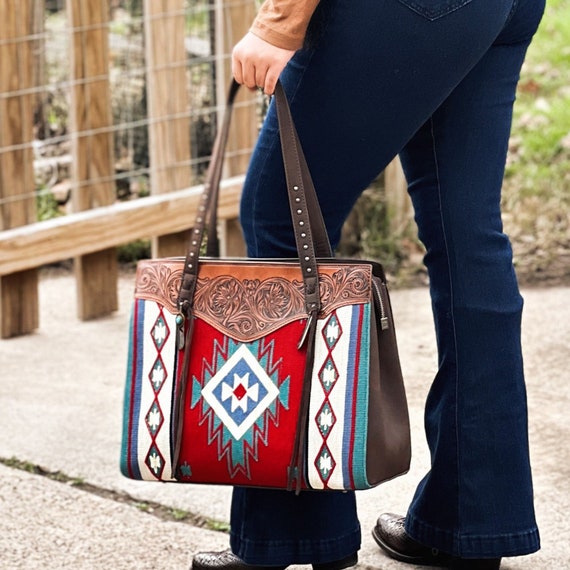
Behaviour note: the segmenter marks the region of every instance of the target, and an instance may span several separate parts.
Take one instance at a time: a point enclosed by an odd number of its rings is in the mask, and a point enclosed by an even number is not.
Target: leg
[[[340,560],[349,556],[360,548],[361,533],[356,513],[355,496],[353,492],[305,492],[296,497],[292,492],[255,489],[235,488],[232,499],[231,526],[231,548],[241,558],[252,564],[272,564],[282,562],[287,565],[291,559],[300,564],[325,563]]]
[[[520,324],[522,305],[513,268],[510,245],[501,228],[500,196],[516,86],[527,43],[509,43],[508,38],[519,21],[516,13],[511,28],[507,27],[488,52],[401,152],[421,238],[427,247],[426,264],[428,268],[439,351],[439,370],[426,402],[426,430],[433,466],[418,488],[406,520],[407,533],[421,543],[464,558],[500,557],[534,552],[540,546],[534,516],[528,449],[526,400],[520,342]]]
[[[504,556],[533,552],[539,545],[534,517],[528,449],[526,401],[520,340],[521,301],[512,264],[512,254],[508,238],[501,232],[500,195],[516,85],[526,46],[496,44],[409,143],[402,153],[421,237],[426,246],[439,353],[439,370],[426,402],[426,431],[432,454],[432,468],[419,487],[407,518],[407,531],[422,543],[465,557]]]
[[[333,247],[338,243],[343,223],[359,195],[393,158],[483,55],[499,33],[510,12],[513,0],[474,0],[433,23],[404,5],[409,0],[322,0],[316,16],[322,31],[315,48],[297,53],[281,77],[289,99],[296,125],[315,184]],[[289,256],[296,255],[279,145],[276,116],[271,105],[252,158],[242,197],[241,220],[249,255],[255,257]],[[440,4],[458,4],[451,0]]]
[[[337,243],[343,222],[359,194],[435,111],[484,55],[501,31],[512,8],[512,0],[484,0],[472,1],[432,22],[398,1],[362,0],[355,9],[355,0],[324,0],[322,4],[323,32],[315,48],[298,54],[283,74],[283,80],[318,193],[333,246]],[[296,498],[282,492],[235,489],[232,510],[232,550],[247,562],[258,564],[287,564],[299,562],[325,562],[332,559],[322,537],[342,537],[351,532],[346,548],[355,548],[357,523],[352,494],[331,518],[326,513],[336,510],[327,503],[336,500],[331,493],[314,500],[308,493]],[[287,204],[274,110],[270,109],[249,169],[242,202],[242,223],[250,256],[291,256],[295,251]],[[298,515],[288,516],[292,512],[303,512],[306,520],[320,522],[297,534]],[[340,541],[336,556],[349,555]],[[268,526],[257,521],[273,521],[280,518],[279,524]],[[338,519],[344,522],[343,530],[338,529]]]

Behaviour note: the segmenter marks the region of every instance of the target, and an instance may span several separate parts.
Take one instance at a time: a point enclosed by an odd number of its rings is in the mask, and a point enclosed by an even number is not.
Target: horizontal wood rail
[[[34,223],[0,232],[0,275],[8,275],[74,257],[99,251],[138,239],[158,236],[189,229],[193,223],[202,189],[201,185],[182,190],[141,198],[71,214],[60,218]],[[238,216],[239,200],[244,176],[222,180],[218,212],[221,221],[233,220]]]

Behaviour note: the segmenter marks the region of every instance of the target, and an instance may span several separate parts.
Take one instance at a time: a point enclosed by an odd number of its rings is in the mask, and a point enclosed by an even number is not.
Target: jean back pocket
[[[402,4],[431,21],[439,19],[464,6],[470,3],[473,0],[397,0]]]

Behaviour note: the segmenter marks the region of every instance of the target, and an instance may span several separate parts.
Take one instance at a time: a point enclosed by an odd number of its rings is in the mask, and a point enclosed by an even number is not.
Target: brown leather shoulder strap
[[[308,315],[320,309],[317,257],[333,257],[321,211],[311,177],[293,121],[286,95],[280,82],[277,83],[275,97],[281,143],[297,250],[305,285],[305,302]],[[240,85],[233,81],[229,92],[227,105],[222,124],[219,129],[192,233],[192,237],[186,259],[179,296],[179,309],[185,315],[190,311],[198,272],[200,248],[206,229],[209,237],[206,255],[214,257],[218,256],[217,233],[217,207],[222,171],[223,157],[228,138],[232,107]]]

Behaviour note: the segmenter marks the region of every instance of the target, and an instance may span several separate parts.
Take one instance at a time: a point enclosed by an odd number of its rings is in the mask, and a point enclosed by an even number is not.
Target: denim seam
[[[515,13],[516,9],[518,5],[518,0],[513,0],[512,6],[510,11],[504,24],[503,29],[509,24]]]
[[[459,363],[457,347],[457,335],[454,308],[454,291],[452,274],[451,259],[443,212],[442,202],[441,183],[433,115],[430,120],[430,126],[432,141],[432,146],[437,184],[441,226],[442,230],[449,276],[450,304],[450,312],[454,343],[455,361],[455,424],[456,446],[457,482],[456,483],[458,488],[456,509],[457,517],[457,527],[454,539],[459,545],[460,528],[459,521],[461,520],[460,513],[460,502],[459,498],[461,494],[460,486],[459,467],[460,462],[459,431],[458,411],[459,405],[458,389],[459,379]]]

